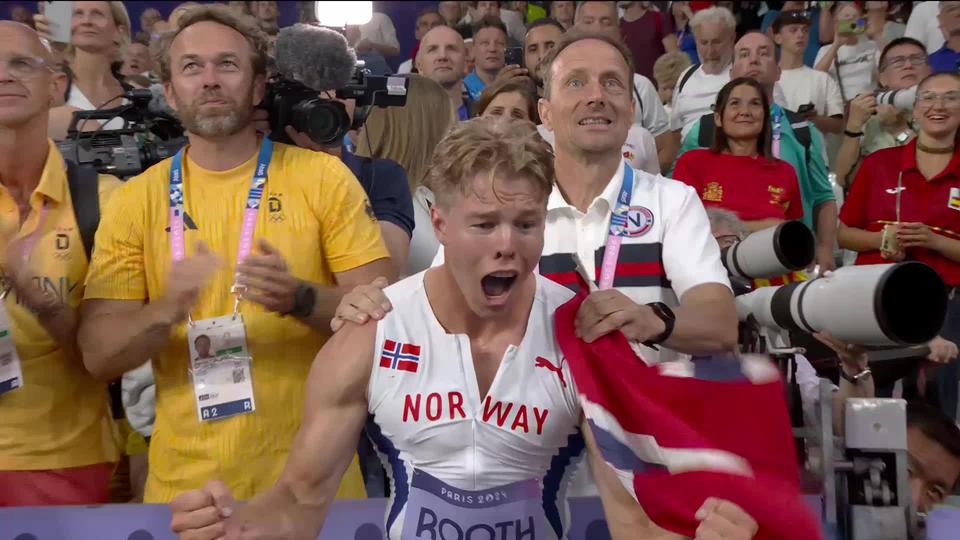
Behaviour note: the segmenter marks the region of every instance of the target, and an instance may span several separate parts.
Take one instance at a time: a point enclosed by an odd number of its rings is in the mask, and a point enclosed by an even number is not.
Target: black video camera
[[[353,78],[345,87],[334,90],[338,99],[354,99],[356,104],[352,122],[341,101],[321,97],[318,91],[300,82],[278,75],[270,80],[262,106],[268,111],[271,131],[270,138],[277,142],[292,144],[284,129],[287,124],[297,131],[307,134],[315,143],[325,146],[337,145],[348,131],[361,128],[373,106],[404,106],[406,102],[408,80],[401,76],[372,76],[365,70],[362,62],[358,62]]]
[[[157,103],[159,99],[149,89],[128,90],[123,96],[127,103],[115,108],[75,112],[69,128],[67,138],[56,143],[64,158],[80,165],[91,165],[101,173],[125,178],[137,175],[154,164],[175,154],[186,142],[182,128],[176,118],[163,111]],[[108,122],[115,118],[123,119],[124,127],[117,129],[104,129],[105,124],[94,131],[78,131],[77,126],[80,121],[98,120]]]

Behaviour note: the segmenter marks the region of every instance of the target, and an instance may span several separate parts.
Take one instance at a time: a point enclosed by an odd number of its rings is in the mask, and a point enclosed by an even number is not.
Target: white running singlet
[[[423,271],[384,289],[394,309],[378,323],[374,361],[367,392],[369,414],[367,430],[390,478],[391,495],[385,520],[388,540],[564,539],[567,519],[566,486],[585,449],[579,427],[581,410],[573,380],[554,337],[554,311],[573,296],[571,291],[536,274],[537,292],[521,344],[507,348],[487,396],[480,396],[468,336],[448,334],[438,322],[427,300]]]

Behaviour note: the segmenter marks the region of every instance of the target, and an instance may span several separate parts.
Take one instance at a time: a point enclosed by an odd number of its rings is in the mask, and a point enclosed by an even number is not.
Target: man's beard
[[[193,103],[184,104],[174,92],[174,97],[181,123],[186,131],[206,137],[213,137],[233,135],[249,125],[252,115],[252,106],[238,106],[233,101],[218,93],[205,93]],[[229,106],[214,111],[202,111],[196,103],[214,97],[231,101]],[[252,103],[252,88],[250,94],[245,102]]]

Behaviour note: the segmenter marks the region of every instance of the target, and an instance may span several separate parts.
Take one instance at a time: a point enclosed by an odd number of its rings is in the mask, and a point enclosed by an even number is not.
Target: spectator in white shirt
[[[673,95],[670,126],[673,134],[674,143],[670,146],[675,149],[667,161],[668,165],[664,167],[664,158],[660,161],[665,171],[673,161],[681,139],[686,135],[692,125],[705,114],[709,113],[719,91],[730,79],[730,72],[736,35],[736,20],[728,9],[721,7],[712,7],[697,12],[689,23],[695,37],[700,64],[694,64],[680,76]]]
[[[940,29],[938,20],[939,12],[939,1],[923,1],[915,4],[907,23],[904,36],[913,38],[924,44],[928,53],[932,53],[944,46],[945,39]]]
[[[670,133],[669,119],[653,83],[646,77],[640,74],[633,73],[634,124],[650,132],[655,139],[660,168],[665,169],[672,161],[679,147],[679,143]],[[623,42],[618,19],[616,2],[598,1],[580,2],[575,12],[575,28],[589,33],[600,32],[616,40]]]
[[[351,45],[356,51],[359,60],[363,60],[366,64],[366,68],[376,75],[384,75],[392,72],[386,62],[386,58],[398,55],[400,50],[395,28],[391,19],[384,13],[374,12],[370,21],[359,27],[359,32],[353,31],[348,26],[346,35]]]
[[[877,85],[877,64],[880,51],[875,42],[864,35],[866,28],[860,23],[863,17],[862,11],[855,2],[843,2],[835,6],[835,30],[833,43],[821,47],[815,60],[815,69],[826,72],[838,82],[844,102],[851,100],[859,94],[874,91]]]
[[[809,36],[811,22],[803,11],[781,11],[771,25],[774,40],[781,49],[779,65],[781,69],[780,82],[785,94],[787,108],[802,114],[814,123],[821,132],[838,133],[843,129],[844,104],[837,82],[825,72],[812,69],[803,63],[804,53]]]
[[[473,25],[487,16],[495,17],[500,19],[506,27],[511,47],[522,42],[525,32],[524,22],[518,13],[505,9],[501,9],[501,2],[497,1],[478,1],[476,2],[471,2],[473,9],[459,23],[464,24]]]
[[[412,72],[415,58],[421,42],[425,34],[437,26],[441,26],[446,24],[442,15],[436,10],[428,8],[421,11],[416,19],[415,32],[415,36],[417,44],[411,58],[401,63],[398,69],[398,74],[406,74]]]

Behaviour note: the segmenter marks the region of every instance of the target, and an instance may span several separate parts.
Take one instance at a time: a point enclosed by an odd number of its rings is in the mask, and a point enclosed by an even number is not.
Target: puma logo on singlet
[[[566,388],[566,384],[564,376],[562,370],[560,366],[556,366],[546,359],[542,357],[537,357],[536,360],[535,367],[540,367],[545,368],[557,374],[563,387]]]

